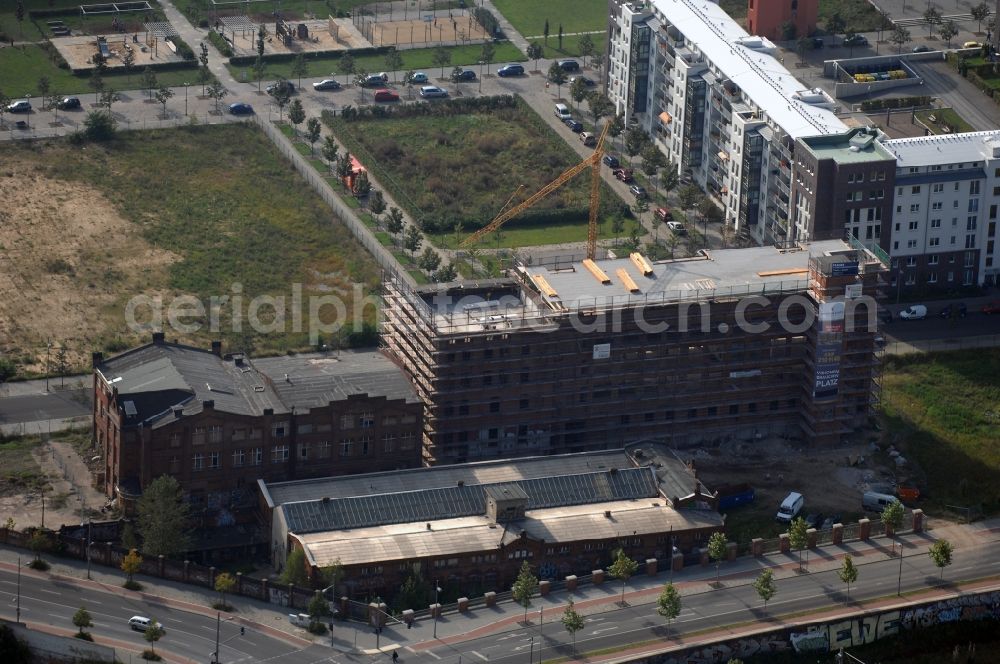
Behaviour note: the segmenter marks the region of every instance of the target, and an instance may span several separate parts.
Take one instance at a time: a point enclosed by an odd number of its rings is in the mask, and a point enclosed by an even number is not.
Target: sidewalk
[[[55,377],[22,381],[0,383],[0,398],[22,396],[39,395],[57,391],[62,392],[80,389],[90,391],[92,387],[92,376],[88,374],[81,374],[77,375],[68,375],[64,377]]]

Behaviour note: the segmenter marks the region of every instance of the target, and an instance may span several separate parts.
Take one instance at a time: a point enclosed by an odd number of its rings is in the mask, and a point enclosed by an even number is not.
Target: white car
[[[686,233],[686,230],[683,223],[675,221],[668,221],[667,226],[669,230],[679,235],[682,235]]]
[[[420,90],[420,94],[422,98],[436,98],[447,97],[448,95],[447,91],[437,86],[430,85],[426,86],[422,86]]]
[[[923,305],[912,305],[899,313],[899,318],[905,320],[918,320],[926,318],[927,312],[927,307]]]

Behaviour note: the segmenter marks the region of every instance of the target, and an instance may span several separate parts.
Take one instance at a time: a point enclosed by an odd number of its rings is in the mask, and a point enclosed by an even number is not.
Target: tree
[[[23,38],[23,28],[22,26],[25,13],[23,2],[23,0],[17,0],[15,11],[15,17],[18,22],[19,36]]]
[[[262,22],[259,26],[258,30],[256,46],[257,50],[258,62],[263,57],[265,48],[265,40],[267,36],[267,30],[265,25]]]
[[[633,211],[637,218],[641,228],[642,219],[642,215],[649,211],[649,201],[645,198],[638,198],[633,205]]]
[[[206,87],[209,82],[213,80],[214,77],[207,65],[207,54],[203,55],[206,63],[199,68],[198,75],[198,81],[203,87],[202,96],[206,95]]]
[[[615,109],[613,102],[603,93],[596,93],[589,96],[588,101],[588,105],[592,116],[594,120],[595,126],[599,123],[601,118],[612,115]]]
[[[403,230],[404,224],[404,216],[402,212],[399,208],[393,206],[389,208],[386,223],[386,229],[394,238]]]
[[[143,71],[141,77],[141,84],[143,89],[146,90],[147,96],[151,98],[154,90],[158,88],[158,81],[155,72],[150,67],[146,67]]]
[[[671,233],[666,240],[666,245],[670,252],[671,259],[675,258],[674,257],[677,246],[680,244],[680,240],[676,234]]]
[[[266,74],[266,65],[262,58],[258,56],[252,69],[254,76],[258,86],[258,93],[260,93],[262,81]]]
[[[72,624],[78,628],[77,636],[80,638],[86,638],[85,628],[91,627],[93,623],[92,622],[91,615],[82,605],[74,614],[72,617]]]
[[[301,88],[301,78],[308,74],[308,66],[303,53],[296,54],[296,56],[289,71],[290,75],[296,77],[298,86]]]
[[[403,57],[395,47],[390,47],[384,56],[384,60],[387,70],[393,73],[393,81],[396,82],[396,77],[395,72],[403,68]]]
[[[433,273],[440,265],[441,261],[441,257],[432,247],[428,246],[424,250],[418,261],[419,267],[429,273]]]
[[[940,570],[940,577],[943,578],[943,574],[944,568],[952,564],[953,546],[947,539],[939,539],[930,547],[928,552],[933,562]]]
[[[787,42],[794,40],[797,34],[797,27],[793,21],[785,21],[780,25],[780,29],[782,40]]]
[[[163,628],[155,619],[151,618],[149,625],[144,632],[143,637],[146,641],[150,643],[151,649],[155,660],[155,644],[165,633]]]
[[[155,94],[155,98],[159,104],[161,103],[164,117],[166,114],[166,105],[169,99],[173,97],[174,95],[173,91],[166,87],[160,87]]]
[[[764,569],[760,574],[751,584],[752,586],[764,603],[764,607],[766,610],[767,602],[773,598],[777,591],[774,579],[773,571],[770,569]]]
[[[96,68],[92,71],[88,84],[95,92],[95,101],[98,101],[100,93],[104,90],[105,83],[102,75],[100,69]]]
[[[436,271],[433,278],[436,283],[448,283],[456,280],[459,274],[453,263],[448,263]]]
[[[320,120],[314,117],[308,120],[306,124],[306,138],[310,145],[310,151],[312,155],[314,152],[314,146],[321,136],[322,126]]]
[[[826,31],[835,39],[837,34],[845,31],[847,26],[846,21],[839,12],[835,12],[830,15],[826,22],[825,27]]]
[[[802,552],[808,545],[808,533],[807,535],[808,525],[803,517],[799,517],[790,522],[788,532],[790,545],[792,549],[798,551],[799,565],[799,571],[802,571]]]
[[[332,171],[337,160],[339,149],[339,147],[334,136],[332,135],[326,135],[321,151],[323,157],[328,163]]]
[[[561,85],[565,84],[567,77],[566,73],[555,60],[550,66],[547,76],[549,81],[557,86],[557,97],[561,97]]]
[[[889,41],[897,45],[897,54],[901,53],[902,47],[911,40],[911,33],[907,28],[897,25],[894,29]]]
[[[547,45],[550,32],[550,28],[548,19],[546,18],[544,23],[543,34],[546,47]]]
[[[723,214],[717,205],[709,198],[706,196],[701,198],[698,205],[698,211],[701,216],[708,221],[713,222],[718,222],[722,220]]]
[[[352,55],[348,52],[341,57],[340,61],[339,70],[347,78],[348,82],[356,71],[356,64]]]
[[[406,229],[403,242],[404,248],[410,253],[411,257],[419,250],[422,243],[422,237],[420,231],[414,226],[410,225]]]
[[[666,159],[661,150],[653,143],[650,142],[641,150],[641,167],[643,172],[650,178],[656,178],[657,186],[658,191],[659,179],[657,175],[660,169],[666,165]]]
[[[678,617],[681,611],[681,596],[673,584],[668,582],[664,587],[657,599],[657,613],[667,621],[668,630],[670,622]]]
[[[332,612],[330,608],[329,602],[325,599],[321,593],[316,593],[310,601],[307,607],[307,611],[311,617],[320,617],[331,616]]]
[[[838,576],[842,582],[846,584],[847,588],[847,597],[850,598],[850,590],[851,584],[857,581],[858,575],[858,569],[850,555],[845,555],[841,568],[838,571]]]
[[[134,589],[135,584],[134,579],[134,575],[140,571],[143,560],[141,556],[138,554],[137,550],[133,548],[123,558],[120,566],[122,570],[126,575],[126,580],[123,585],[127,588]]]
[[[291,100],[291,96],[290,91],[284,79],[279,79],[276,84],[274,89],[273,96],[275,102],[279,108],[279,122],[281,122],[284,108],[288,105]]]
[[[131,522],[126,522],[122,529],[121,540],[122,546],[128,550],[137,549],[139,545],[134,526]]]
[[[186,552],[189,546],[189,530],[188,505],[184,500],[182,488],[174,477],[164,475],[156,479],[147,486],[138,502],[138,520],[139,531],[143,541],[143,554],[171,556]]]
[[[971,8],[970,13],[973,19],[978,21],[978,33],[982,33],[982,23],[991,15],[991,7],[987,3],[983,2]]]
[[[941,38],[946,40],[947,47],[950,48],[950,40],[957,35],[959,31],[958,27],[953,20],[948,20],[942,24],[939,30],[939,34]]]
[[[303,587],[309,587],[309,581],[305,565],[306,561],[304,551],[299,547],[295,547],[288,553],[283,570],[280,576],[280,582],[286,585],[293,585]]]
[[[305,120],[305,111],[300,100],[296,99],[291,102],[289,109],[289,119],[295,128],[296,136],[298,133],[297,126]]]
[[[573,640],[574,651],[576,648],[576,633],[582,629],[585,625],[584,619],[580,615],[575,609],[572,599],[570,599],[561,619],[563,626],[570,634]]]
[[[590,91],[583,77],[577,77],[572,83],[570,87],[569,93],[576,106],[579,110],[579,104],[585,100],[590,95]]]
[[[563,27],[561,22],[558,27],[558,47],[560,51],[563,49]]]
[[[34,555],[34,559],[30,564],[31,568],[43,570],[48,569],[48,564],[41,559],[41,553],[51,551],[51,542],[46,532],[41,529],[35,529],[28,541],[28,546]]]
[[[451,82],[457,85],[461,83],[462,79],[463,67],[456,65],[451,72],[450,77]]]
[[[441,46],[435,48],[432,55],[432,62],[435,66],[439,66],[441,69],[441,78],[444,78],[444,67],[451,63],[452,56],[449,50]]]
[[[107,112],[109,116],[112,114],[112,104],[115,102],[120,101],[121,97],[113,88],[109,88],[101,92],[100,99],[100,104],[107,108]]]
[[[228,610],[229,608],[225,600],[225,595],[233,590],[236,586],[236,578],[231,574],[226,571],[216,576],[214,587],[215,591],[219,593],[219,602],[216,608],[223,610]]]
[[[622,581],[622,591],[620,604],[624,607],[625,603],[624,595],[627,582],[632,575],[634,575],[638,568],[638,563],[627,555],[623,549],[619,548],[615,554],[615,560],[610,566],[608,570],[612,577]]]
[[[928,37],[932,39],[935,26],[942,22],[942,16],[940,11],[934,6],[928,6],[924,12],[923,17],[928,27],[929,33]]]
[[[537,72],[538,66],[538,60],[544,56],[544,48],[536,42],[532,42],[527,48],[526,53],[527,57],[535,62],[535,69]]]
[[[135,55],[133,49],[126,49],[121,59],[123,65],[126,73],[127,79],[130,83],[130,77],[132,69],[134,69],[135,59]]]
[[[111,140],[115,135],[116,123],[112,116],[105,113],[96,111],[93,111],[88,113],[84,121],[84,128],[83,133],[89,140],[96,141],[106,141]]]
[[[370,194],[372,187],[366,171],[362,170],[354,179],[353,190],[354,195],[359,198],[364,198]]]
[[[595,45],[591,36],[589,33],[588,33],[581,36],[578,43],[578,47],[580,54],[584,59],[584,65],[587,65],[589,59],[593,58],[595,51]]]
[[[43,100],[42,105],[43,110],[46,110],[49,106],[50,100],[49,98],[51,90],[51,83],[47,76],[42,76],[38,79],[37,86],[37,91],[39,95]]]
[[[619,113],[614,116],[610,122],[610,125],[608,129],[608,135],[612,138],[612,142],[621,135],[625,128],[624,118],[622,114]]]
[[[488,76],[490,73],[490,66],[494,59],[496,50],[492,41],[488,40],[483,42],[480,58],[481,62],[486,65],[486,72]]]
[[[217,114],[221,112],[219,107],[221,102],[228,94],[228,90],[223,86],[221,82],[217,80],[213,80],[213,82],[208,86],[207,93],[209,97],[214,101],[215,111]]]
[[[902,504],[899,500],[894,500],[884,507],[881,514],[881,519],[886,528],[886,532],[887,536],[891,537],[901,528],[905,514],[905,510]],[[893,554],[895,550],[895,540],[893,540],[892,547]]]
[[[349,153],[345,152],[338,158],[336,169],[336,173],[343,183],[346,188],[347,185],[346,179],[352,172],[352,161]]]
[[[719,585],[719,573],[721,561],[727,557],[727,539],[724,533],[720,532],[714,532],[711,536],[708,542],[708,549],[709,557],[715,562],[717,574],[716,585]]]
[[[380,215],[386,210],[386,204],[384,196],[381,190],[374,190],[371,195],[368,204],[369,209],[378,224]]]
[[[678,194],[678,200],[683,210],[684,209],[692,209],[701,200],[702,194],[699,188],[696,185],[690,184],[681,188]]]
[[[56,355],[56,370],[61,379],[61,386],[64,386],[64,378],[69,369],[68,357],[65,343],[58,348]]]
[[[527,623],[527,610],[530,605],[532,595],[538,590],[538,579],[533,573],[529,561],[523,561],[517,577],[511,589],[513,599],[524,607],[524,622]]]
[[[625,220],[620,214],[616,214],[612,219],[612,231],[615,236],[615,246],[619,245],[618,244],[618,240],[620,235],[624,230],[625,226]]]
[[[806,36],[804,36],[799,38],[796,44],[796,51],[798,54],[800,63],[804,62],[808,52],[813,49],[814,45],[813,38]]]
[[[429,584],[418,574],[411,572],[401,587],[399,592],[396,597],[397,608],[400,610],[410,609],[417,607],[427,606],[432,598],[431,590]]]
[[[626,154],[629,156],[630,164],[635,156],[638,155],[649,140],[649,138],[643,130],[636,124],[632,124],[625,132],[624,146]]]

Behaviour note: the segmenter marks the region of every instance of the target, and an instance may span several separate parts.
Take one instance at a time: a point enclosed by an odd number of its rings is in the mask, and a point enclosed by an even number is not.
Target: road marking
[[[590,634],[597,635],[604,632],[615,631],[620,628],[616,626],[611,627],[598,629],[591,631]]]
[[[37,588],[36,590],[40,592],[48,593],[49,594],[60,595],[63,593],[42,588]]]
[[[426,650],[425,653],[431,656],[437,660],[441,660],[442,658],[430,650]]]
[[[470,653],[480,658],[485,661],[489,661],[489,658],[485,656],[474,650],[471,650]]]

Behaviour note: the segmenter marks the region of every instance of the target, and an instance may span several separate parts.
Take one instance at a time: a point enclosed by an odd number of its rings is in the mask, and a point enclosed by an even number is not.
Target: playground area
[[[436,16],[430,13],[413,19],[391,20],[392,15],[362,15],[355,18],[355,25],[363,36],[375,47],[386,46],[398,46],[423,45],[447,43],[461,44],[473,41],[482,41],[488,37],[483,27],[469,14],[462,10],[451,12],[446,16]]]
[[[371,43],[362,36],[349,19],[337,19],[330,17],[324,20],[305,20],[287,21],[276,18],[265,22],[264,55],[271,54],[332,51],[370,47]],[[246,16],[228,16],[216,18],[214,29],[228,42],[237,56],[255,56],[257,52],[257,36],[261,24]]]
[[[73,71],[82,71],[95,68],[93,58],[99,52],[104,54],[108,69],[124,68],[123,58],[126,52],[131,51],[134,55],[133,70],[140,71],[148,65],[183,61],[182,57],[174,51],[173,44],[167,41],[162,33],[146,30],[138,32],[105,37],[91,35],[56,37],[49,39],[52,44],[65,59]]]

